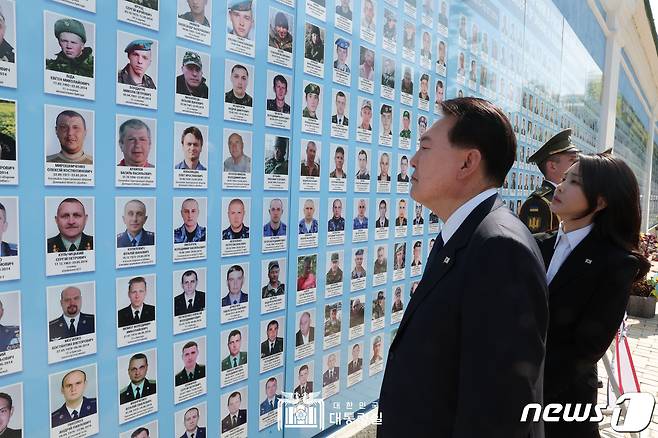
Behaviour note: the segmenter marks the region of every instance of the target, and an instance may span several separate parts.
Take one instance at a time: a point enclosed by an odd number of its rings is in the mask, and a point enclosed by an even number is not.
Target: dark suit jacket
[[[391,344],[379,401],[382,423],[378,430],[378,437],[419,436],[431,436],[456,438],[477,437],[497,438],[528,437],[543,438],[543,423],[519,423],[524,406],[529,403],[542,403],[543,367],[548,311],[546,278],[540,251],[526,227],[509,210],[498,196],[494,195],[484,201],[472,211],[444,247],[435,243],[428,259],[422,279],[410,300],[395,337]],[[409,410],[404,400],[429,400]],[[423,377],[419,385],[418,375]]]
[[[303,345],[303,339],[302,334],[300,329],[296,333],[296,341],[294,345],[299,346]],[[314,331],[315,327],[310,327],[309,330],[308,340],[309,342],[310,343],[314,341]]]
[[[79,319],[76,333],[71,333],[69,330],[69,324],[62,315],[58,318],[49,322],[49,333],[50,341],[94,333],[95,324],[94,323],[95,318],[94,315],[81,313]]]
[[[183,369],[178,373],[176,374],[175,379],[175,386],[179,386],[189,382],[204,378],[206,377],[206,369],[205,365],[196,364],[193,375],[191,379],[185,369]]]
[[[323,386],[336,382],[339,380],[339,371],[340,371],[339,367],[334,367],[333,370],[333,375],[331,379],[329,376],[329,370],[325,371],[323,374]]]
[[[12,429],[8,427],[3,431],[2,438],[21,438],[23,437],[22,430],[20,429]]]
[[[184,292],[174,297],[174,315],[177,316],[183,315],[188,313],[192,313],[204,310],[205,308],[205,293],[197,290],[195,293],[195,297],[190,311],[187,310],[187,303]]]
[[[133,320],[134,316],[130,305],[118,311],[118,328],[124,327],[143,322],[155,321],[155,306],[144,303],[142,308],[142,312],[140,315],[140,321],[136,322]]]
[[[343,126],[347,126],[349,125],[349,121],[347,117],[345,116],[343,116],[342,124]],[[336,114],[334,115],[333,116],[332,114],[331,123],[336,124],[338,123],[338,118]]]
[[[379,217],[376,221],[376,228],[387,227],[389,227],[389,219],[387,218],[384,219],[383,224],[380,218]]]
[[[206,428],[204,427],[199,427],[198,425],[197,430],[195,436],[195,438],[206,438]],[[184,431],[183,435],[179,438],[187,438],[187,434]]]
[[[233,428],[230,412],[222,421],[222,433],[229,431]],[[239,409],[237,417],[237,422],[236,427],[246,423],[247,421],[247,409]]]
[[[51,426],[55,427],[63,425],[73,420],[70,415],[64,403],[60,408],[55,411],[51,413]],[[80,410],[79,417],[80,418],[95,414],[96,414],[97,410],[97,403],[96,398],[89,398],[83,397],[83,402]]]
[[[140,398],[156,394],[156,381],[152,381],[145,379],[142,391],[140,395]],[[129,384],[120,394],[120,404],[124,404],[135,400],[135,395],[133,392],[131,384]]]
[[[363,362],[363,358],[359,358],[356,365],[355,365],[353,361],[348,362],[348,375],[353,373],[362,369]]]
[[[47,240],[47,253],[61,252],[65,252],[69,250],[65,246],[60,234],[57,235],[52,237]],[[76,250],[93,250],[93,237],[82,233],[79,248]]]
[[[631,286],[638,269],[638,261],[633,255],[599,236],[595,226],[590,232],[572,251],[560,267],[549,286],[549,323],[546,350],[544,393],[546,400],[562,400],[566,403],[586,395],[596,397],[597,383],[596,364],[605,353],[621,323],[626,307]],[[557,232],[536,235],[547,270],[553,255]]]
[[[283,352],[283,340],[281,337],[277,337],[275,340],[272,352],[270,352],[269,345],[269,340],[267,339],[261,343],[261,358],[269,356],[274,354]]]
[[[136,246],[146,246],[155,245],[155,233],[143,229],[141,239]],[[125,231],[117,235],[117,248],[123,248],[132,246],[130,238],[126,230]]]
[[[305,387],[306,385],[305,391],[306,389],[305,393],[312,393],[313,391],[313,382],[311,381],[307,381]],[[294,393],[298,394],[301,397],[303,395],[301,391],[301,385],[299,385],[294,389]]]
[[[0,255],[4,257],[5,256],[17,256],[18,254],[18,250],[15,244],[10,244],[6,242],[2,241],[3,242],[0,242],[1,249],[0,250]],[[7,434],[7,433],[10,429],[7,428],[5,434]]]

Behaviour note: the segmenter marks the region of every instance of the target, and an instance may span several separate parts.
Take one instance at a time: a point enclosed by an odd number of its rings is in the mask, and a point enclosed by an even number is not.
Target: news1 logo
[[[650,393],[629,393],[621,395],[616,401],[612,413],[610,426],[614,432],[635,433],[645,430],[650,424],[655,406],[655,397]],[[602,411],[607,405],[577,404],[569,404],[551,403],[542,408],[540,404],[532,403],[524,407],[520,422],[527,422],[531,411],[533,412],[530,421],[535,422],[542,420],[546,422],[601,422],[604,418]],[[622,419],[623,410],[622,406],[627,402],[625,414]]]

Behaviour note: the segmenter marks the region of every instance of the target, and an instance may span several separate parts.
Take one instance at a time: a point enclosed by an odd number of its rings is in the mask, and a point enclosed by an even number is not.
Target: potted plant
[[[658,295],[657,287],[658,281],[658,275],[654,276],[654,277],[637,281],[632,286],[627,307],[627,312],[629,316],[648,318],[653,318],[656,313],[656,303]]]

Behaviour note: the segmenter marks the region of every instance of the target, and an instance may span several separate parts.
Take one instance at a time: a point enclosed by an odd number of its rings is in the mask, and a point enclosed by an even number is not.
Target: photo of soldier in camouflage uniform
[[[48,70],[94,78],[94,62],[93,51],[91,47],[84,47],[87,41],[87,37],[85,27],[80,21],[70,18],[64,18],[56,21],[54,25],[54,33],[59,45],[61,49],[56,55],[54,59],[46,59],[44,67]]]

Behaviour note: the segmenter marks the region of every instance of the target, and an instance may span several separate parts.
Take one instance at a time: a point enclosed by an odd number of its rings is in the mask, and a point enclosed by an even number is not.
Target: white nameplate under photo
[[[205,15],[202,23],[200,23],[193,18],[190,8],[186,0],[177,0],[177,13],[176,36],[180,38],[186,39],[210,46],[211,42],[211,24],[208,17],[212,18],[212,2],[204,2],[205,7],[204,10]]]
[[[391,183],[390,179],[388,180],[382,180],[378,179],[377,182],[377,192],[380,193],[390,193],[391,189]]]
[[[364,229],[353,229],[352,234],[352,242],[363,242],[368,240],[368,229],[366,228]]]
[[[44,11],[44,57],[45,61],[44,78],[44,91],[47,93],[91,100],[95,100],[96,83],[95,79],[97,54],[95,27],[94,23],[68,17],[48,11]],[[55,23],[61,19],[71,20],[76,26],[82,25],[86,38],[79,49],[75,48],[76,52],[69,57],[60,47],[59,42],[54,33]],[[70,67],[75,56],[76,68]]]
[[[383,272],[383,273],[374,274],[373,277],[373,286],[378,286],[386,283],[387,279],[387,272]]]
[[[313,287],[302,290],[298,290],[296,296],[296,305],[298,306],[314,302],[317,300],[317,287]]]
[[[134,277],[124,277],[116,279],[116,307],[117,347],[123,347],[156,339],[157,335],[156,314],[156,274],[150,274]]]
[[[359,278],[354,278],[350,280],[350,291],[353,292],[367,288],[366,287],[366,281],[367,283],[366,277],[363,277]]]
[[[338,9],[334,15],[334,26],[339,29],[351,35],[353,31],[353,22],[352,18],[354,14],[352,10],[349,10],[350,14],[349,16],[341,13]],[[337,8],[341,7],[338,4]]]
[[[348,388],[362,381],[363,379],[363,369],[359,369],[358,371],[354,371],[352,374],[348,374],[347,379],[347,386]]]
[[[63,4],[94,13],[96,12],[96,0],[54,0],[55,2]]]
[[[356,137],[357,141],[365,143],[372,143],[372,129],[365,129],[360,126],[357,126],[356,135],[357,133]]]
[[[159,83],[158,78],[158,50],[159,44],[157,40],[134,34],[118,31],[117,36],[116,70],[117,68],[116,100],[117,104],[132,106],[141,108],[158,109],[158,98],[157,87]],[[139,84],[133,76],[134,71],[131,65],[130,55],[126,51],[133,53],[133,57],[137,56],[133,50],[136,42],[143,44],[136,46],[144,49],[139,51],[142,59]]]
[[[22,360],[22,341],[23,343],[22,332],[21,291],[11,291],[0,293],[0,300],[3,306],[4,312],[2,320],[2,325],[4,330],[2,344],[0,344],[0,376],[4,376],[10,374],[23,371]]]
[[[47,288],[48,321],[48,363],[50,364],[97,353],[97,344],[95,320],[96,311],[95,294],[95,282],[87,282],[68,285],[53,286]],[[77,319],[76,323],[71,328],[71,322]]]
[[[326,284],[325,287],[325,298],[332,298],[336,296],[342,295],[343,291],[343,285],[342,280],[341,282],[330,284]]]
[[[95,271],[95,252],[94,241],[95,229],[94,222],[95,216],[94,197],[63,198],[59,197],[46,197],[45,201],[46,255],[46,275],[51,276],[82,272]],[[75,226],[67,226],[67,220],[74,217]]]
[[[384,361],[382,360],[378,360],[373,363],[369,364],[369,376],[371,376],[378,373],[383,371],[384,365]]]
[[[323,338],[323,350],[326,350],[334,347],[340,345],[342,336],[341,337],[341,332],[337,332],[339,333],[334,333],[326,335]]]
[[[98,434],[100,430],[98,395],[98,378],[99,380],[96,363],[54,373],[49,375],[49,380],[50,432],[50,438],[63,438],[86,437]],[[83,388],[83,401],[76,419],[72,418],[65,401],[62,391],[63,386],[77,384]]]
[[[318,247],[318,233],[309,233],[305,234],[298,234],[298,249],[310,248],[314,248]]]
[[[389,237],[389,228],[391,227],[376,227],[375,230],[375,240],[379,240],[388,239]]]
[[[130,421],[140,418],[158,411],[157,376],[157,358],[156,349],[151,349],[139,353],[143,354],[145,358],[136,358],[137,355],[127,355],[118,357],[117,361],[118,381],[118,385],[117,390],[119,402],[119,424],[123,424]],[[141,383],[141,389],[138,396],[131,381],[133,373],[129,370],[136,368],[141,368],[136,372],[140,374],[142,366],[146,367]]]
[[[325,2],[323,1],[305,0],[305,8],[306,14],[310,16],[318,19],[322,21],[326,21],[326,11]]]
[[[149,6],[148,2],[144,5],[128,0],[118,0],[117,7],[118,7],[117,16],[118,20],[122,21],[157,31],[159,30],[159,19],[158,0],[150,2],[157,8],[155,9]]]
[[[345,240],[345,231],[329,231],[327,234],[327,245],[340,245],[344,244]]]

